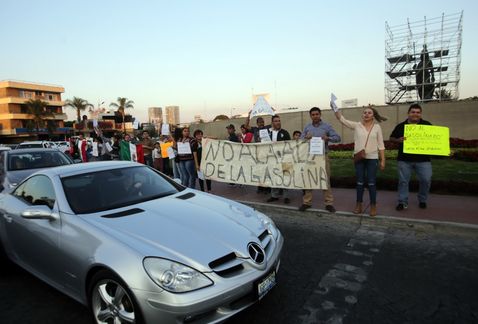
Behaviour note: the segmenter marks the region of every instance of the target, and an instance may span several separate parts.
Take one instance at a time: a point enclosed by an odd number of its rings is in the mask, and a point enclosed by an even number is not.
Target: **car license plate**
[[[257,283],[257,289],[258,299],[262,299],[276,284],[276,273],[277,272],[273,271],[272,272],[262,279]]]

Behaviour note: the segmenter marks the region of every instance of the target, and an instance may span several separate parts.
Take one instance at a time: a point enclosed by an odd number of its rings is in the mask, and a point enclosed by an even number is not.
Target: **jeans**
[[[147,166],[153,167],[153,161],[152,154],[147,154],[149,155],[144,155],[144,161]]]
[[[432,167],[431,162],[414,162],[398,161],[398,171],[399,175],[398,192],[398,202],[404,204],[408,204],[409,186],[409,181],[413,170],[415,171],[419,182],[418,201],[421,203],[426,203],[431,183],[432,171]]]
[[[196,178],[197,174],[195,166],[195,161],[193,160],[183,160],[179,162],[179,164],[181,175],[181,181],[183,185],[188,187],[194,189],[195,187]]]
[[[378,159],[366,159],[355,163],[355,168],[357,184],[356,189],[356,201],[361,203],[363,200],[363,195],[364,191],[365,181],[367,182],[370,200],[370,205],[375,205],[377,192],[376,187],[376,176],[378,165]]]
[[[177,162],[173,159],[171,159],[173,172],[173,178],[178,179],[182,179],[181,175],[181,171],[179,166],[179,162]]]

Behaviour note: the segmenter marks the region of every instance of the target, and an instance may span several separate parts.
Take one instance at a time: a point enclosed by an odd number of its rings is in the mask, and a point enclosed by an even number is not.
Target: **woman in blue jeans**
[[[196,140],[190,136],[190,131],[188,127],[182,128],[182,134],[181,138],[177,141],[175,145],[178,152],[179,165],[180,171],[181,181],[183,185],[194,189],[197,175],[198,163],[197,157],[197,153],[198,145]]]
[[[365,183],[367,182],[370,199],[370,216],[377,216],[376,199],[376,175],[378,167],[383,171],[385,167],[385,157],[384,150],[385,150],[382,131],[380,125],[375,122],[381,122],[387,119],[380,116],[376,110],[368,107],[363,110],[362,115],[362,120],[359,122],[350,121],[346,119],[338,109],[335,113],[337,119],[345,126],[354,130],[354,154],[365,149],[365,158],[355,163],[355,169],[357,182],[356,193],[356,206],[353,212],[359,215],[363,210],[363,196]]]

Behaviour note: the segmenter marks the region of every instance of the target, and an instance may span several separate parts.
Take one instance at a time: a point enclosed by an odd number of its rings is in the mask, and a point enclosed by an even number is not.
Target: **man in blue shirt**
[[[309,114],[312,122],[306,125],[301,135],[301,139],[310,139],[313,137],[321,137],[325,143],[325,150],[324,155],[326,167],[328,189],[323,190],[324,195],[325,209],[334,214],[336,210],[333,205],[333,196],[330,184],[330,164],[328,156],[328,142],[335,143],[342,141],[340,137],[330,124],[326,123],[321,120],[321,110],[317,107],[310,108]],[[299,211],[304,211],[312,206],[312,190],[304,190],[303,200],[303,204],[299,207]]]

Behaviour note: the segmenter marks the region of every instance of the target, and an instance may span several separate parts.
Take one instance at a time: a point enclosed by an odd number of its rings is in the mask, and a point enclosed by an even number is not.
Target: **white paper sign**
[[[108,142],[105,143],[106,149],[108,152],[111,152],[113,149],[110,143]]]
[[[169,159],[174,159],[176,155],[175,154],[174,149],[172,147],[168,147],[167,150],[167,152]]]
[[[332,92],[331,94],[330,105],[334,112],[338,112],[339,110],[339,109],[336,104],[335,102],[337,99],[337,98]]]
[[[192,154],[191,147],[189,142],[181,143],[183,142],[178,142],[178,154],[183,155]]]
[[[253,117],[263,115],[274,115],[274,111],[270,105],[264,97],[265,96],[258,96],[257,100],[252,109],[251,114],[250,116]]]
[[[93,142],[92,145],[92,154],[94,157],[98,157],[99,156],[98,143],[99,142]]]
[[[312,137],[310,141],[310,149],[309,154],[314,155],[323,155],[324,153],[324,142],[322,138],[320,137]]]
[[[163,123],[161,127],[161,135],[168,136],[166,135],[170,135],[169,126],[169,124],[165,124]]]
[[[271,142],[271,138],[270,138],[268,129],[260,129],[259,132],[259,136],[261,140],[261,142]]]
[[[204,175],[202,171],[198,171],[197,174],[197,175],[200,180],[204,180],[204,178],[205,180]]]
[[[98,120],[97,119],[93,119],[93,127],[96,128],[98,127]]]

